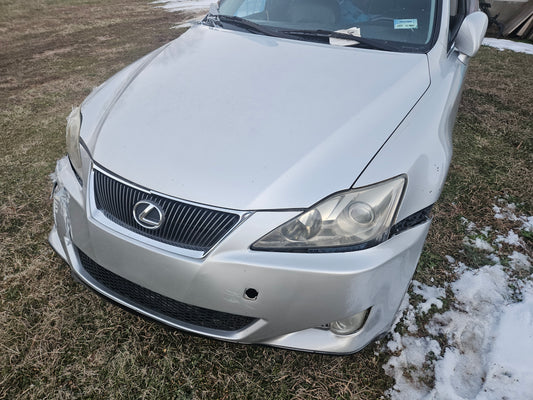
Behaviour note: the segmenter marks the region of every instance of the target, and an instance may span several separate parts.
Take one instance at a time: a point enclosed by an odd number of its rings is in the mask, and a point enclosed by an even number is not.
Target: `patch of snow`
[[[404,312],[409,308],[410,304],[410,297],[408,291],[404,296],[401,303],[396,315],[396,317],[392,325],[392,330],[394,330],[398,323],[402,320]]]
[[[434,314],[424,328],[429,334],[420,338],[420,330],[409,329],[402,335],[395,331],[387,347],[394,354],[383,367],[388,375],[394,377],[396,385],[386,393],[394,400],[410,399],[438,400],[442,399],[459,400],[473,399],[478,400],[523,399],[533,398],[533,276],[519,278],[513,275],[513,269],[531,268],[531,258],[526,254],[513,250],[512,254],[502,254],[501,242],[516,247],[527,248],[514,229],[504,234],[497,231],[495,243],[500,245],[500,254],[509,258],[511,268],[504,267],[491,244],[479,237],[481,233],[485,238],[490,230],[485,227],[482,232],[476,231],[475,224],[464,219],[464,224],[471,228],[469,234],[478,235],[477,240],[467,237],[463,243],[489,251],[488,256],[494,264],[475,269],[460,262],[456,263],[454,257],[446,256],[458,279],[449,285],[455,296],[446,312]],[[416,307],[404,304],[401,323],[410,328],[417,316],[427,312],[426,303],[445,298],[445,289],[425,285],[413,280],[412,292],[420,295],[427,301]],[[494,214],[513,222],[532,223],[533,218],[521,215],[517,217],[515,204],[493,206]],[[446,342],[442,349],[436,339]]]
[[[515,269],[528,269],[532,267],[532,265],[530,261],[528,256],[519,252],[515,251],[513,251],[513,253],[509,256],[510,260],[510,265]]]
[[[516,221],[520,219],[514,214],[514,207],[512,208],[506,208],[508,207],[503,208],[495,205],[493,205],[493,210],[495,213],[494,218],[497,219],[506,219],[510,221]]]
[[[522,246],[522,244],[519,236],[513,230],[509,230],[509,231],[506,236],[500,235],[498,235],[495,241],[497,243],[506,243],[513,246]]]
[[[488,226],[484,227],[481,231],[481,234],[486,237],[488,237],[489,233],[490,232],[492,231],[492,227]]]
[[[407,400],[422,399],[429,389],[425,383],[431,375],[432,363],[428,356],[432,354],[439,355],[441,351],[440,346],[437,341],[426,337],[401,336],[398,334],[394,338],[395,348],[402,349],[401,353],[397,356],[390,358],[388,362],[384,366],[386,373],[395,377],[396,382],[393,388],[386,393],[394,399],[401,400]],[[427,368],[421,368],[424,364]]]
[[[533,231],[533,216],[525,217],[521,218],[523,222],[521,229],[531,232]]]
[[[413,334],[417,332],[418,331],[418,327],[416,321],[416,313],[414,307],[410,305],[404,317],[403,321],[405,325],[408,332]]]
[[[462,221],[463,225],[466,225],[466,228],[467,232],[470,232],[476,229],[476,224],[463,217],[461,217],[461,223]]]
[[[425,302],[421,303],[417,306],[417,310],[423,313],[427,313],[431,308],[432,305],[435,305],[438,309],[442,309],[443,303],[439,298],[444,298],[446,297],[444,288],[437,287],[425,285],[413,279],[412,284],[412,289],[414,293],[420,295],[424,298]]]
[[[482,45],[491,47],[499,49],[500,51],[507,50],[529,54],[533,54],[533,45],[531,44],[520,42],[511,41],[511,40],[491,38],[484,38],[482,44]]]
[[[479,400],[492,399],[524,399],[531,398],[533,391],[533,364],[531,356],[533,352],[533,284],[528,284],[523,290],[524,298],[522,302],[506,305],[502,311],[502,315],[496,328],[491,351],[488,355],[487,371],[483,387],[478,397]]]
[[[495,250],[494,249],[488,242],[481,238],[477,237],[473,239],[467,237],[462,241],[466,244],[477,248],[485,251],[492,252]]]
[[[410,303],[410,296],[408,292],[406,292],[402,300],[401,304],[397,313],[395,321],[394,321],[391,329],[394,330],[399,322],[402,321],[403,324],[410,333],[415,333],[418,329],[416,322],[416,315],[414,307]],[[391,348],[389,346],[390,351],[396,351]],[[395,347],[392,343],[390,346]]]
[[[490,253],[488,258],[492,261],[493,264],[500,264],[501,262],[500,258],[495,254],[494,253]]]
[[[495,205],[493,205],[492,209],[495,214],[495,218],[498,219],[503,219],[504,217],[501,213],[501,208],[499,206]]]
[[[465,264],[463,262],[459,262],[457,266],[456,271],[458,274],[462,274],[464,271],[469,270],[469,267]]]
[[[493,251],[493,247],[486,241],[480,238],[475,238],[474,245],[476,247],[480,249],[485,250],[491,252]]]
[[[485,306],[493,306],[502,302],[505,294],[507,280],[507,276],[503,270],[501,265],[485,266],[478,269],[469,270],[464,272],[459,279],[451,284],[451,288],[455,295],[458,306],[463,310],[469,312],[477,312],[481,309],[482,312],[489,311]]]
[[[166,9],[169,11],[198,11],[203,10],[207,11],[212,3],[217,2],[214,0],[156,0],[150,4],[161,4],[157,7],[160,7]]]

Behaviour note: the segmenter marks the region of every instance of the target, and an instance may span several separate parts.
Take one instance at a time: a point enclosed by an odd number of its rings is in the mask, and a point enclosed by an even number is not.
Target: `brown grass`
[[[182,31],[169,28],[187,16],[157,10],[142,0],[0,0],[0,307],[0,399],[145,398],[168,398],[187,399],[216,398],[377,399],[393,383],[381,368],[388,355],[376,344],[355,355],[340,357],[307,354],[263,347],[229,344],[185,334],[136,317],[106,302],[73,281],[66,266],[47,245],[47,235],[52,223],[49,178],[56,160],[64,154],[64,118],[92,89],[122,67],[179,35]],[[520,202],[525,213],[532,214],[532,102],[528,75],[524,73],[531,65],[531,57],[483,48],[480,55],[472,62],[455,136],[456,152],[444,194],[435,211],[435,220],[416,278],[427,283],[432,276],[441,282],[450,278],[444,254],[456,254],[461,247],[464,230],[459,220],[461,215],[482,225],[494,223],[490,209],[495,197],[506,194]]]

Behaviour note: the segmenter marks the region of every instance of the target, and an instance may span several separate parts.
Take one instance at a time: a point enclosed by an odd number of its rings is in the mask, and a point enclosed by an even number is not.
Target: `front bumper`
[[[119,227],[93,217],[90,199],[86,189],[80,185],[66,159],[61,159],[57,165],[54,192],[54,225],[49,238],[52,247],[64,258],[81,281],[104,296],[130,309],[176,328],[223,340],[245,343],[257,343],[308,351],[332,353],[349,353],[357,351],[389,329],[414,271],[429,227],[429,221],[403,232],[373,248],[354,252],[311,254],[262,252],[249,250],[250,244],[293,216],[297,212],[256,212],[246,219],[203,258],[192,257],[168,246],[158,246]],[[138,301],[87,270],[87,259],[107,271],[120,282],[190,308],[194,313],[196,309],[212,311],[216,317],[229,315],[249,317],[250,324],[237,329],[217,328],[216,324],[199,324],[189,319],[181,319]],[[331,322],[345,318],[368,309],[370,313],[363,327],[352,335],[336,335],[325,327]],[[244,294],[251,287],[258,293],[255,299]]]

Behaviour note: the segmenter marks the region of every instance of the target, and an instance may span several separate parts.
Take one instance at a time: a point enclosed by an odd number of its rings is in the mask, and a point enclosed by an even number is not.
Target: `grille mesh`
[[[95,170],[94,175],[94,193],[96,206],[108,218],[121,226],[155,240],[187,249],[206,252],[211,248],[237,224],[240,217],[236,214],[201,207],[173,200],[129,186]],[[161,227],[153,230],[142,227],[134,220],[133,209],[136,203],[141,200],[148,200],[158,205],[164,211],[165,219]]]
[[[106,269],[99,265],[85,254],[78,249],[79,258],[84,269],[97,281],[102,285],[134,304],[141,307],[182,322],[201,327],[224,331],[236,331],[244,328],[257,320],[255,318],[237,315],[203,308],[186,304],[167,297],[152,291],[123,278]]]

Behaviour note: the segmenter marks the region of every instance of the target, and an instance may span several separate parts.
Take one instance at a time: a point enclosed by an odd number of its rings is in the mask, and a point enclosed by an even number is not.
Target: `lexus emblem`
[[[162,209],[156,204],[150,201],[146,200],[141,200],[134,205],[133,210],[133,215],[136,222],[143,227],[149,229],[157,229],[163,224],[164,220],[164,213]]]

